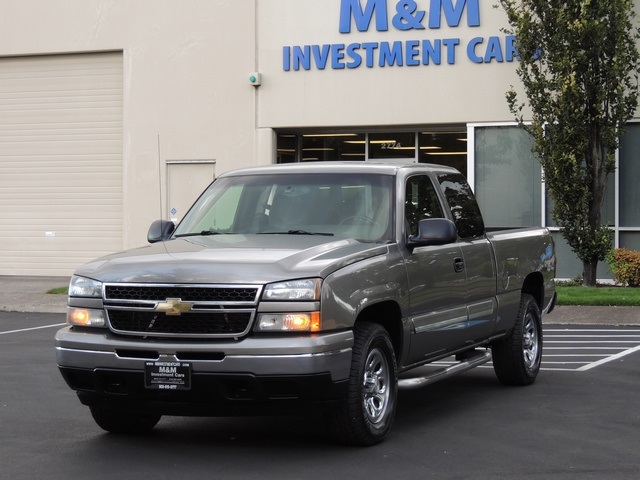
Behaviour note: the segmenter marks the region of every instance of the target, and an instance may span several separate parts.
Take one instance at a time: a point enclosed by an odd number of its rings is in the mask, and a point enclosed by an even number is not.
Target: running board
[[[425,375],[408,378],[402,378],[398,380],[398,388],[406,390],[416,389],[465,371],[486,363],[491,360],[491,353],[488,349],[487,351],[474,351],[470,352],[465,359],[447,367],[433,371]]]

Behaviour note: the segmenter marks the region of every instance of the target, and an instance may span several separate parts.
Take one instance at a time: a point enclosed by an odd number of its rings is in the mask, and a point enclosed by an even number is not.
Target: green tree
[[[639,56],[637,43],[640,38],[632,0],[498,0],[507,14],[510,27],[507,32],[515,35],[520,62],[517,68],[531,116],[531,122],[525,122],[526,103],[520,101],[513,85],[506,95],[509,108],[520,124],[534,139],[533,151],[538,155],[543,168],[546,185],[554,203],[552,215],[568,243],[583,264],[583,285],[595,286],[597,265],[611,248],[612,235],[609,228],[602,224],[601,213],[608,175],[615,170],[615,153],[626,124],[633,116],[638,104],[638,76]]]

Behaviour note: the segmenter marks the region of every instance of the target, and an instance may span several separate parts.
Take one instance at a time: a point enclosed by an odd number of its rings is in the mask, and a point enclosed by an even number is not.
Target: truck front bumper
[[[129,411],[154,412],[166,415],[188,415],[209,416],[287,412],[299,407],[339,401],[345,397],[351,363],[352,331],[346,331],[308,336],[249,337],[239,341],[173,341],[116,337],[108,332],[83,331],[67,327],[57,332],[55,341],[58,366],[68,385],[77,392],[82,403]],[[180,390],[159,390],[145,386],[145,364],[156,361],[189,363],[191,374],[189,389]]]

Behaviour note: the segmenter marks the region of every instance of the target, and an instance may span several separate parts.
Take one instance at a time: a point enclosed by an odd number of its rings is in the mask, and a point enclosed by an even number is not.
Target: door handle
[[[457,257],[455,257],[453,263],[454,270],[456,273],[460,273],[464,271],[464,262],[463,258]]]

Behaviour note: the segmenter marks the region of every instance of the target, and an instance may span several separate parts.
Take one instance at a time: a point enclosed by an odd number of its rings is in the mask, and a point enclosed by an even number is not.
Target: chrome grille
[[[262,287],[249,285],[119,284],[104,284],[104,301],[109,327],[114,333],[139,336],[206,338],[216,338],[237,337],[245,335],[250,331]]]
[[[151,301],[163,300],[167,298],[180,298],[185,301],[198,302],[222,302],[226,303],[247,302],[256,303],[259,288],[255,287],[213,286],[188,286],[178,285],[174,286],[124,285],[105,285],[105,300]]]
[[[177,316],[172,316],[157,312],[112,310],[109,313],[109,320],[113,330],[124,333],[144,333],[148,335],[168,334],[173,335],[229,335],[238,336],[244,334],[248,327],[252,316],[251,312],[222,312],[190,313]]]

